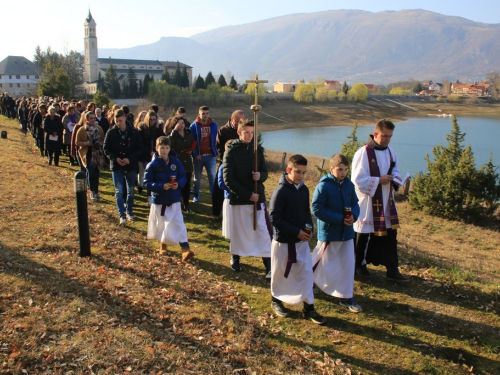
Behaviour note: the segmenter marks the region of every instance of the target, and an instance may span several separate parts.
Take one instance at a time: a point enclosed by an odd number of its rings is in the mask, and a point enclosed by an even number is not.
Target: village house
[[[298,84],[294,82],[275,82],[273,86],[273,91],[279,93],[295,92],[296,87]]]
[[[5,92],[14,97],[36,95],[38,87],[38,82],[41,78],[43,72],[41,68],[29,60],[22,56],[8,56],[0,62],[0,91]]]
[[[376,85],[372,84],[364,84],[366,88],[367,86],[368,92],[369,94],[373,94],[377,92],[377,88]]]
[[[324,82],[324,86],[327,91],[332,90],[339,92],[341,91],[342,85],[339,81],[333,81],[335,80],[329,81],[328,80]]]
[[[435,90],[423,90],[419,92],[419,95],[426,96],[430,96],[437,95],[438,92]]]
[[[432,83],[428,85],[428,90],[433,90],[437,93],[440,93],[442,89],[442,84],[440,83]]]
[[[456,83],[452,85],[452,93],[458,95],[466,96],[470,95],[481,96],[487,95],[491,93],[491,89],[490,84],[479,83],[475,84],[466,84]]]
[[[130,68],[133,68],[138,81],[144,81],[145,77],[148,73],[152,81],[156,81],[160,80],[166,66],[169,73],[173,75],[177,67],[177,62],[170,61],[148,60],[120,59],[112,58],[98,58],[98,53],[96,29],[96,23],[89,10],[89,14],[84,23],[85,31],[85,83],[84,85],[87,93],[92,94],[96,93],[99,73],[103,79],[110,64],[115,68],[118,80],[122,87],[127,81],[127,75]],[[185,66],[190,85],[192,84],[192,67],[183,63],[178,64],[182,70]]]

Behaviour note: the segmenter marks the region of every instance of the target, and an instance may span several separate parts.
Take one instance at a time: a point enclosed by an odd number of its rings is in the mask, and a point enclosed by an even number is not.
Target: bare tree
[[[492,85],[491,90],[491,94],[493,99],[495,99],[495,100],[499,98],[498,90],[500,89],[500,73],[496,71],[491,71],[493,72],[489,72],[486,76],[486,81]]]
[[[442,83],[442,88],[441,93],[446,96],[450,95],[451,91],[451,82],[448,80],[447,79],[443,79],[441,83]]]

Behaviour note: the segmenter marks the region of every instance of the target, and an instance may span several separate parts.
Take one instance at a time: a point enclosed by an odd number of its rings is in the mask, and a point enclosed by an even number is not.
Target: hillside
[[[432,217],[413,211],[405,203],[399,204],[402,226],[399,236],[399,250],[403,272],[411,277],[411,283],[396,285],[385,280],[382,267],[374,267],[371,281],[356,280],[354,296],[365,312],[353,314],[340,307],[334,299],[322,293],[316,294],[315,307],[329,319],[327,325],[319,327],[300,318],[299,307],[293,307],[290,319],[278,319],[270,310],[269,283],[264,279],[261,259],[244,258],[242,272],[234,274],[229,267],[228,242],[220,236],[221,220],[212,216],[206,184],[200,202],[191,206],[195,212],[185,217],[190,242],[197,255],[189,265],[181,263],[179,248],[172,246],[165,257],[157,255],[157,242],[145,240],[148,212],[145,195],[136,194],[136,222],[118,227],[110,172],[101,175],[101,203],[88,202],[93,258],[79,259],[73,179],[75,170],[63,156],[60,168],[50,167],[33,148],[32,139],[21,134],[17,121],[0,118],[0,129],[8,131],[8,139],[1,139],[0,168],[0,216],[0,374],[82,373],[87,374],[345,374],[497,374],[499,366],[500,331],[498,227],[484,228]],[[279,174],[275,166],[281,155],[266,153],[271,173],[266,185],[267,199],[277,184]],[[310,175],[306,183],[312,189],[318,180]],[[317,165],[321,160],[310,158],[311,165]]]
[[[220,74],[230,70],[240,80],[248,78],[251,73],[256,71],[271,81],[325,78],[370,83],[384,83],[412,78],[438,80],[459,78],[463,81],[482,80],[489,71],[497,70],[500,57],[500,25],[475,22],[460,17],[448,16],[422,10],[383,11],[375,13],[356,10],[337,10],[313,13],[289,15],[241,25],[223,27],[198,34],[190,38],[179,38],[165,37],[153,44],[124,49],[100,50],[100,56],[124,57],[181,61],[194,67],[195,72],[204,75],[210,70]]]

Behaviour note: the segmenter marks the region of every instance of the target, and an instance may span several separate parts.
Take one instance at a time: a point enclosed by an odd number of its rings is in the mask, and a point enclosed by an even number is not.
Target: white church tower
[[[85,36],[84,40],[85,44],[85,79],[88,83],[97,81],[98,77],[98,63],[97,65],[98,52],[96,32],[96,23],[93,19],[89,9],[89,14],[84,23],[85,29]]]

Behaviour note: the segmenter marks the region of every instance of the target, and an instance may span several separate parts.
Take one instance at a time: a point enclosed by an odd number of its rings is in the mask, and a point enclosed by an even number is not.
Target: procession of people
[[[328,172],[313,189],[312,201],[306,182],[308,162],[304,156],[295,154],[290,157],[268,204],[264,184],[268,177],[264,149],[257,144],[254,120],[246,119],[243,110],[235,110],[226,124],[220,128],[210,116],[210,107],[201,105],[192,124],[186,118],[186,108],[180,107],[166,122],[158,115],[158,106],[154,104],[134,116],[128,107],[98,108],[93,102],[67,101],[62,98],[20,98],[16,100],[4,95],[6,106],[5,116],[18,118],[21,131],[26,134],[30,131],[37,147],[49,166],[60,167],[61,157],[67,157],[70,165],[77,165],[86,173],[90,199],[97,203],[102,200],[99,191],[100,172],[107,168],[112,172],[119,225],[134,221],[135,190],[148,195],[149,216],[147,238],[159,241],[159,255],[165,254],[169,246],[180,246],[184,262],[196,256],[190,246],[184,216],[193,214],[191,203],[201,202],[201,183],[204,167],[207,174],[213,214],[222,217],[222,235],[230,241],[228,264],[234,272],[244,272],[243,257],[257,257],[262,259],[265,278],[270,280],[271,308],[279,317],[287,317],[289,312],[285,304],[303,304],[303,316],[314,323],[323,325],[327,320],[314,308],[314,288],[335,298],[339,305],[354,313],[362,312],[362,307],[353,300],[355,277],[370,278],[369,264],[385,266],[387,279],[396,282],[410,281],[399,270],[397,243],[398,216],[394,195],[400,175],[397,155],[389,145],[396,126],[388,119],[378,121],[366,144],[355,153],[351,166],[344,155],[336,153],[330,158]],[[310,245],[316,224],[316,242],[312,251]],[[346,176],[351,167],[351,179]]]

